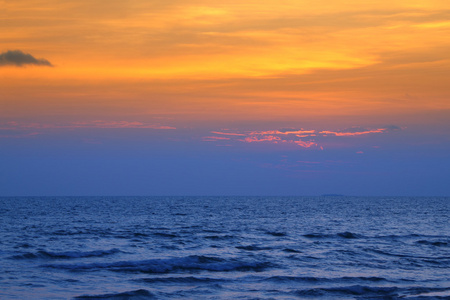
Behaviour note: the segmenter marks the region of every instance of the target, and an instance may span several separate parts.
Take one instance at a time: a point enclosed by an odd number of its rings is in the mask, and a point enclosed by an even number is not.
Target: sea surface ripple
[[[338,197],[18,197],[0,198],[0,299],[314,299],[450,299],[450,197]]]

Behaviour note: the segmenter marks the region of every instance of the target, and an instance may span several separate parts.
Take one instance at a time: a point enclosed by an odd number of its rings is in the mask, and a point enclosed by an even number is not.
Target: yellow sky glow
[[[50,61],[55,67],[31,66],[20,67],[0,66],[1,116],[21,116],[30,118],[44,113],[66,115],[80,114],[88,107],[99,114],[169,114],[225,118],[231,114],[240,118],[292,118],[302,115],[381,114],[385,111],[394,112],[450,109],[448,81],[450,68],[450,39],[450,3],[446,0],[414,1],[360,1],[354,0],[332,1],[328,0],[308,1],[289,0],[279,1],[166,1],[132,0],[128,1],[84,0],[17,0],[5,2],[1,11],[0,32],[0,52],[16,49]]]

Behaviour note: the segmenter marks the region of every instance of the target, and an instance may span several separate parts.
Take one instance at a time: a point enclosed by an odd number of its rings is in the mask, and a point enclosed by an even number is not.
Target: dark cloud
[[[48,60],[44,59],[37,59],[30,54],[22,52],[23,51],[17,50],[10,50],[0,54],[0,66],[6,66],[10,65],[15,66],[34,65],[45,66],[53,66]]]

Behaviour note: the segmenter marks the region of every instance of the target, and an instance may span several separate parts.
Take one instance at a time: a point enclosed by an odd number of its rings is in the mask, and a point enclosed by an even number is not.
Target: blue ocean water
[[[450,227],[449,222],[450,198],[296,197],[37,197],[33,198],[0,198],[0,299],[450,299]]]

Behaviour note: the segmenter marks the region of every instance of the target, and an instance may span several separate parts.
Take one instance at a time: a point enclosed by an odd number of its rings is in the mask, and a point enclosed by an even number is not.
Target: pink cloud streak
[[[339,136],[356,136],[368,134],[373,133],[382,133],[386,131],[386,128],[380,128],[378,129],[371,130],[356,132],[344,132],[326,131],[321,131],[320,134],[329,135],[334,134],[332,135]]]
[[[303,148],[311,148],[316,147],[317,149],[324,150],[323,145],[317,144],[324,138],[328,136],[346,137],[347,136],[360,136],[375,133],[384,133],[390,131],[389,127],[385,128],[365,129],[358,129],[358,127],[354,127],[354,128],[342,131],[323,130],[323,131],[302,129],[298,130],[294,129],[290,130],[269,130],[261,131],[233,132],[211,131],[212,134],[227,136],[231,140],[248,143],[256,143],[265,142],[278,144],[283,143],[290,144],[294,144]],[[218,141],[222,139],[213,136],[205,137],[208,141],[216,140]],[[313,137],[319,138],[319,142],[311,138]],[[392,126],[392,130],[394,130],[398,127]],[[241,138],[237,139],[237,137],[245,137]],[[305,140],[306,138],[310,140]]]
[[[264,138],[250,137],[245,138],[240,140],[241,141],[249,143],[258,142],[272,142],[277,143],[283,140],[279,137],[269,135]]]
[[[210,141],[225,140],[230,140],[230,138],[224,137],[208,136],[202,138],[204,139],[202,140],[206,141]]]
[[[229,132],[223,132],[213,131],[210,133],[222,135],[237,136],[246,136],[246,134],[235,133]]]
[[[286,135],[293,134],[298,135],[313,134],[317,131],[313,130],[304,130],[286,131],[273,130],[271,131],[259,131],[251,132],[250,135]]]
[[[309,148],[315,146],[317,146],[317,143],[310,141],[306,141],[308,142],[303,141],[299,140],[301,141],[293,141],[293,143],[297,144],[297,145],[305,148]]]

